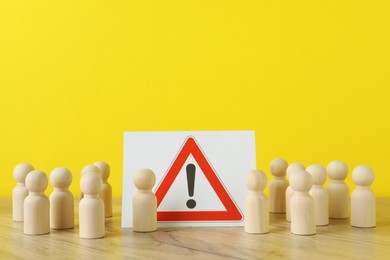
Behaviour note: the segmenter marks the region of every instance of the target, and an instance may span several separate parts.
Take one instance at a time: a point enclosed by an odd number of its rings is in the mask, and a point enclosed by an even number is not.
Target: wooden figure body
[[[374,193],[371,189],[370,186],[374,180],[374,172],[370,167],[366,166],[358,166],[353,170],[352,175],[353,182],[355,183],[356,187],[351,196],[351,225],[355,227],[366,228],[371,228],[376,226],[376,198]]]
[[[108,183],[108,179],[110,175],[110,168],[108,164],[104,162],[100,161],[93,164],[96,166],[101,170],[101,175],[103,183],[102,188],[100,195],[103,200],[105,207],[105,218],[112,217],[112,188],[110,184]]]
[[[290,205],[290,201],[294,193],[294,191],[289,185],[286,190],[286,219],[289,223],[291,220]],[[302,164],[298,163],[293,163],[288,166],[286,171],[288,179],[290,179],[293,172],[294,173],[296,171],[301,171],[305,169],[305,168]]]
[[[323,185],[325,182],[327,177],[325,168],[320,165],[315,164],[310,166],[305,170],[310,173],[313,179],[313,185],[310,191],[310,195],[313,197],[315,206],[316,226],[325,226],[329,224],[329,197],[328,192],[324,189]]]
[[[34,168],[29,164],[25,163],[21,163],[16,166],[13,173],[15,179],[17,183],[16,187],[14,187],[12,195],[12,211],[13,221],[23,221],[24,219],[24,201],[25,199],[28,195],[28,191],[25,185],[25,180],[28,173],[34,170]]]
[[[68,169],[64,168],[56,168],[51,172],[50,176],[50,180],[53,186],[54,186],[54,190],[49,197],[50,201],[50,228],[55,229],[69,229],[74,227],[74,199],[72,194],[69,190],[69,187],[72,181],[72,174]]]
[[[154,172],[148,169],[138,169],[134,174],[133,181],[134,179],[134,184],[138,190],[134,196],[132,200],[133,206],[133,231],[138,232],[151,232],[157,230],[157,200],[155,194],[151,191],[155,183],[155,176]]]
[[[104,204],[102,200],[99,195],[102,186],[102,182],[101,178],[98,174],[94,173],[87,173],[82,176],[80,183],[80,187],[84,195],[83,199],[79,202],[79,234],[81,238],[89,238],[87,239],[101,238],[105,236],[105,227],[104,208]]]
[[[328,164],[327,169],[327,173],[330,179],[330,181],[326,189],[329,194],[329,218],[338,218],[342,219],[345,218],[349,218],[350,210],[349,188],[344,181],[348,174],[348,166],[344,162],[336,160]]]
[[[291,233],[298,235],[313,235],[316,233],[315,212],[315,207],[313,198],[309,194],[312,184],[312,177],[308,172],[304,171],[297,171],[292,174],[290,180],[290,184],[294,191],[293,197],[292,197],[290,202],[291,210]]]
[[[95,165],[88,165],[84,167],[83,168],[81,171],[81,177],[85,174],[90,173],[94,173],[100,176],[101,178],[101,169]],[[84,195],[82,191],[80,193],[80,200],[82,199]]]
[[[263,192],[267,184],[267,177],[264,172],[258,170],[254,170],[246,174],[246,185],[249,190],[249,192],[245,200],[245,232],[252,234],[263,234],[269,232],[269,205],[267,197],[265,196]]]
[[[271,174],[273,175],[273,179],[270,181],[268,189],[269,191],[270,203],[269,208],[271,213],[286,213],[286,190],[289,185],[286,179],[286,170],[288,166],[287,162],[284,159],[278,158],[272,161],[270,167]]]
[[[29,235],[39,235],[46,234],[50,232],[49,212],[50,204],[49,199],[45,196],[44,192],[47,187],[48,183],[47,177],[45,173],[41,171],[34,170],[29,173],[26,178],[26,187],[29,191],[29,195],[25,198],[24,203],[24,234]]]

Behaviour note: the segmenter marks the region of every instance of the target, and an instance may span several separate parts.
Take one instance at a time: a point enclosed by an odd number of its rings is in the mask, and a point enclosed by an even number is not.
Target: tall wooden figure
[[[315,206],[316,226],[325,226],[329,224],[329,197],[328,192],[324,189],[323,185],[325,182],[327,177],[325,168],[323,166],[316,164],[312,164],[305,170],[310,173],[313,179],[313,185],[310,190],[310,194],[314,200]]]
[[[294,193],[294,190],[293,190],[290,185],[286,190],[286,219],[289,223],[291,220],[290,205],[290,201]],[[293,163],[288,166],[286,171],[288,179],[290,179],[292,174],[297,171],[301,171],[305,169],[305,168],[302,164],[298,163]]]
[[[108,179],[110,175],[110,168],[108,164],[102,161],[100,161],[93,164],[96,166],[101,170],[101,175],[103,183],[102,188],[100,195],[103,200],[105,208],[105,218],[112,217],[112,188],[110,184],[108,183]]]
[[[55,229],[69,229],[74,227],[74,199],[72,194],[69,190],[69,187],[72,181],[72,174],[68,169],[64,168],[56,168],[51,172],[50,176],[50,180],[54,188],[54,190],[49,197],[50,201],[50,228]]]
[[[99,195],[102,186],[102,182],[101,178],[98,174],[94,173],[85,173],[81,178],[80,183],[80,187],[84,195],[83,199],[79,202],[79,234],[81,238],[89,238],[87,239],[101,238],[105,236],[105,227],[104,208],[104,204],[102,200]]]
[[[355,227],[367,228],[371,228],[376,226],[376,200],[374,192],[371,190],[370,186],[374,180],[374,172],[370,167],[366,166],[358,166],[353,170],[352,174],[352,178],[357,188],[352,192],[351,201],[351,225]]]
[[[298,235],[313,235],[316,233],[315,212],[315,207],[313,198],[308,194],[312,186],[312,177],[308,172],[304,171],[298,171],[293,173],[290,180],[290,184],[294,191],[293,195],[290,202],[291,210],[291,233]]]
[[[348,166],[342,161],[337,160],[329,163],[327,167],[327,173],[330,179],[330,181],[326,189],[329,194],[329,218],[338,218],[342,219],[345,218],[349,218],[350,210],[349,188],[344,181],[348,174]]]
[[[133,180],[135,185],[138,190],[134,196],[132,200],[133,206],[133,231],[138,232],[151,232],[157,230],[157,200],[155,194],[152,193],[152,189],[155,183],[155,176],[154,172],[149,169],[138,169],[134,174]]]
[[[271,213],[286,213],[286,190],[288,186],[288,183],[286,179],[286,170],[288,166],[287,162],[281,158],[277,158],[272,161],[270,167],[271,174],[273,175],[273,179],[270,181],[269,188],[270,205],[269,208]]]
[[[83,167],[81,171],[81,178],[84,174],[93,173],[94,173],[100,176],[101,176],[101,169],[95,165],[88,165],[84,167]],[[82,199],[84,195],[82,191],[80,193],[80,200]]]
[[[17,183],[16,187],[13,189],[12,198],[12,211],[13,221],[23,221],[24,217],[24,200],[28,195],[28,191],[25,185],[25,180],[28,173],[34,170],[34,168],[29,164],[25,163],[21,163],[16,166],[13,171],[14,177]]]
[[[246,178],[246,185],[249,190],[249,194],[247,196],[245,200],[245,232],[252,234],[263,234],[269,232],[269,205],[267,197],[264,195],[263,191],[267,184],[267,177],[264,172],[258,170],[254,170],[247,173]]]
[[[29,194],[24,201],[24,234],[29,235],[39,235],[46,234],[50,232],[49,212],[50,204],[49,199],[45,196],[44,192],[47,187],[48,183],[48,179],[45,173],[41,171],[35,170],[29,173],[26,178],[26,187],[29,192]]]

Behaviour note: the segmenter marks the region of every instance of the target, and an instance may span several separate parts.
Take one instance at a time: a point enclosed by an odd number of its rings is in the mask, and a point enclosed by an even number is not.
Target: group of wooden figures
[[[376,197],[370,186],[374,179],[374,172],[369,166],[357,166],[352,172],[352,179],[356,186],[350,197],[349,188],[345,182],[348,172],[348,166],[343,162],[338,160],[330,162],[326,169],[320,165],[315,164],[305,168],[301,163],[293,163],[289,165],[284,159],[279,158],[271,161],[270,170],[273,177],[268,186],[269,194],[269,199],[264,195],[263,191],[267,185],[267,175],[260,170],[254,170],[246,174],[246,184],[249,190],[245,203],[245,232],[253,234],[269,233],[269,213],[285,213],[287,222],[291,222],[291,233],[298,235],[315,235],[317,226],[325,226],[329,224],[329,218],[341,219],[350,218],[352,227],[371,228],[376,226]],[[329,182],[325,190],[323,186],[329,176]],[[289,181],[286,180],[286,173]]]
[[[45,173],[35,169],[29,164],[23,163],[17,165],[14,170],[14,176],[17,182],[17,186],[13,190],[12,202],[13,218],[14,221],[24,222],[23,225],[24,234],[29,235],[41,235],[50,233],[50,229],[70,229],[74,227],[74,198],[72,194],[69,190],[69,187],[72,182],[72,174],[67,168],[55,168],[50,174],[50,181],[54,188],[48,199],[44,193],[48,185],[48,179]],[[112,217],[112,191],[111,186],[107,181],[110,174],[110,168],[107,163],[99,161],[92,165],[85,166],[81,172],[81,176],[80,185],[82,192],[80,196],[79,211],[79,235],[83,238],[100,238],[105,236],[105,218]]]
[[[357,187],[349,198],[349,189],[345,182],[348,172],[348,167],[343,161],[334,161],[328,164],[327,169],[320,165],[311,165],[306,168],[300,163],[293,163],[289,165],[284,159],[279,158],[272,161],[270,167],[273,178],[269,184],[269,200],[263,192],[267,185],[267,176],[262,170],[251,170],[246,176],[246,182],[249,192],[245,200],[245,215],[244,224],[246,233],[261,234],[269,232],[269,213],[285,213],[287,221],[291,222],[291,233],[298,235],[315,235],[317,226],[325,226],[329,224],[329,218],[351,218],[351,226],[368,228],[375,227],[376,223],[375,193],[369,188],[375,178],[372,169],[367,166],[357,166],[352,173],[352,178]],[[29,164],[23,163],[15,167],[14,174],[17,184],[13,191],[13,221],[24,221],[24,233],[28,235],[38,235],[50,233],[50,229],[69,229],[74,227],[74,200],[69,188],[72,181],[72,174],[67,168],[55,168],[49,176],[54,189],[49,198],[45,196],[44,192],[48,185],[48,178],[44,172],[36,170]],[[93,165],[85,166],[81,172],[80,188],[82,192],[79,207],[79,235],[83,238],[100,238],[105,236],[105,218],[112,216],[112,189],[107,180],[110,174],[110,166],[104,162],[97,162]],[[152,189],[156,181],[155,173],[148,169],[139,169],[133,175],[133,179],[137,192],[133,198],[133,232],[150,232],[157,230],[157,199]],[[326,188],[323,187],[328,175],[330,181]]]

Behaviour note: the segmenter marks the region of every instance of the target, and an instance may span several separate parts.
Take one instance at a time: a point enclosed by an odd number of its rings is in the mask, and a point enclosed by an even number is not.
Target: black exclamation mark
[[[195,174],[196,168],[194,164],[189,164],[186,166],[187,180],[188,192],[190,197],[193,197],[194,193],[195,178]],[[189,199],[186,204],[188,208],[192,209],[195,208],[196,204],[196,201],[192,199]]]

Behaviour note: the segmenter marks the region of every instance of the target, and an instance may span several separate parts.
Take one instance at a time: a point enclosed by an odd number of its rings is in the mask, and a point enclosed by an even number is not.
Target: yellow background
[[[343,159],[352,168],[359,164],[368,164],[376,171],[376,180],[372,187],[378,196],[389,196],[390,96],[390,0],[315,1],[311,0],[283,1],[276,0],[262,1],[195,0],[191,1],[124,0],[96,1],[69,0],[65,1],[34,1],[0,0],[0,196],[10,196],[15,183],[12,173],[14,165],[25,161],[48,173],[56,166],[66,166],[74,173],[74,182],[70,188],[76,195],[79,190],[79,172],[84,165],[100,160],[108,161],[112,169],[110,180],[115,196],[121,196],[123,135],[124,131],[161,130],[256,130],[258,167],[269,172],[269,161],[276,157],[284,157],[290,162],[298,161],[305,164],[318,163],[325,165],[333,159]],[[347,181],[353,189],[350,175]],[[53,189],[50,184],[47,194]]]

